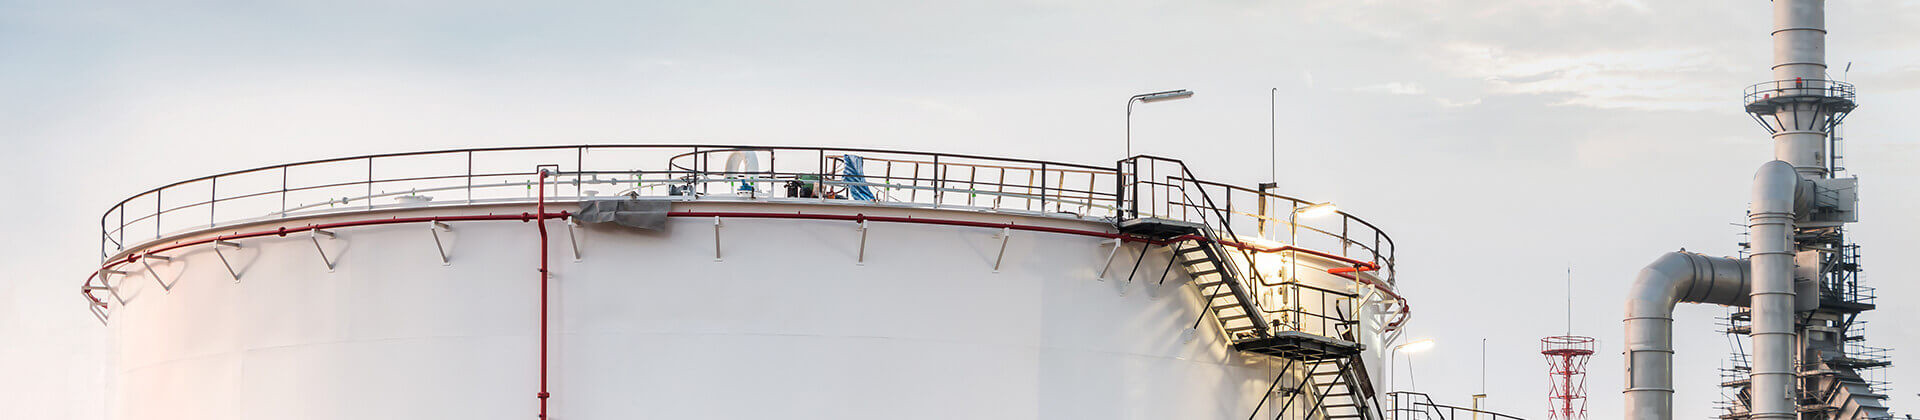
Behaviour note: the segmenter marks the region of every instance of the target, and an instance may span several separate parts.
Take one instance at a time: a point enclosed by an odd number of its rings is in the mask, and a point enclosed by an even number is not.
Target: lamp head
[[[1419,352],[1428,350],[1434,347],[1436,343],[1431,339],[1419,339],[1396,346],[1395,349],[1401,351],[1411,353]]]
[[[1138,100],[1144,103],[1150,103],[1164,101],[1183,99],[1193,96],[1195,93],[1189,90],[1182,89],[1178,90],[1150,93],[1137,96]]]
[[[1339,211],[1338,207],[1331,202],[1324,202],[1304,207],[1294,211],[1301,217],[1318,217],[1333,214]]]

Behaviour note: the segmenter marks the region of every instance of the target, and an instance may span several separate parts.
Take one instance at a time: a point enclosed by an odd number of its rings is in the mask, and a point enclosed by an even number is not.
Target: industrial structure
[[[100,259],[79,290],[89,311],[110,331],[109,414],[121,420],[196,419],[480,418],[521,415],[538,419],[648,416],[667,418],[985,418],[1514,419],[1502,414],[1435,403],[1428,395],[1391,389],[1390,363],[1413,311],[1396,274],[1394,241],[1376,225],[1325,203],[1203,179],[1180,160],[1139,154],[1101,165],[897,150],[723,145],[576,145],[465,149],[334,158],[235,171],[168,184],[122,200],[100,218]],[[1671,252],[1641,270],[1629,294],[1624,323],[1626,419],[1673,419],[1673,309],[1680,301],[1733,306],[1724,329],[1744,339],[1726,372],[1725,419],[1861,420],[1889,418],[1882,389],[1865,372],[1890,365],[1881,349],[1867,347],[1859,314],[1875,308],[1872,289],[1859,285],[1860,257],[1843,228],[1858,219],[1858,185],[1841,164],[1838,125],[1855,106],[1853,86],[1826,76],[1823,0],[1774,0],[1775,80],[1748,87],[1743,105],[1773,136],[1776,156],[1754,176],[1745,256],[1727,257]],[[1550,367],[1551,419],[1586,418],[1585,367],[1595,340],[1570,333],[1540,342]],[[1192,96],[1181,89],[1133,96],[1132,104]]]
[[[247,169],[165,185],[114,205],[101,219],[101,263],[80,289],[89,309],[112,332],[110,414],[117,419],[197,419],[480,418],[520,412],[528,418],[606,418],[642,414],[665,418],[901,418],[1260,418],[1315,419],[1454,418],[1461,410],[1412,393],[1389,393],[1378,370],[1412,311],[1396,288],[1394,241],[1373,224],[1326,204],[1200,179],[1180,161],[1140,155],[1105,166],[892,150],[695,145],[608,145],[472,149],[350,157]]]
[[[1567,335],[1542,338],[1541,343],[1541,353],[1548,361],[1548,395],[1549,419],[1562,420],[1587,420],[1586,364],[1595,350],[1595,340],[1591,337]]]
[[[1865,334],[1857,316],[1874,308],[1872,289],[1858,285],[1860,266],[1857,249],[1845,236],[1844,224],[1858,221],[1858,182],[1844,171],[1838,127],[1856,105],[1853,85],[1831,78],[1825,61],[1825,0],[1773,0],[1773,80],[1747,87],[1744,97],[1745,110],[1773,136],[1774,160],[1763,164],[1755,176],[1749,210],[1746,249],[1742,258],[1714,257],[1684,252],[1667,253],[1641,271],[1630,293],[1625,322],[1627,419],[1673,419],[1672,310],[1678,302],[1707,303],[1735,307],[1724,325],[1739,346],[1727,371],[1723,419],[1861,420],[1890,418],[1879,384],[1864,378],[1865,371],[1890,365],[1879,349],[1864,346]]]

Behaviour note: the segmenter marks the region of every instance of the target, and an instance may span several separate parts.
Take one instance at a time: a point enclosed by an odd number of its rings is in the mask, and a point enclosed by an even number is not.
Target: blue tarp
[[[867,185],[864,185],[867,181],[863,173],[864,160],[857,155],[847,154],[842,157],[844,162],[842,178],[847,184],[849,198],[857,200],[876,200],[875,196]]]

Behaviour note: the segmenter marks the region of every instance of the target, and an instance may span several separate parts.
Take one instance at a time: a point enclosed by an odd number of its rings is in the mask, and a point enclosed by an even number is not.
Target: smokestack
[[[1825,53],[1824,0],[1773,0],[1774,29],[1772,33],[1774,54],[1773,74],[1775,81],[1755,92],[1760,94],[1760,103],[1771,109],[1772,126],[1776,160],[1789,162],[1804,179],[1824,178],[1828,175],[1826,142],[1828,129],[1835,118],[1834,104],[1822,99],[1832,96],[1828,91],[1840,87],[1828,80]],[[1764,113],[1769,110],[1754,108],[1750,103],[1749,112]]]

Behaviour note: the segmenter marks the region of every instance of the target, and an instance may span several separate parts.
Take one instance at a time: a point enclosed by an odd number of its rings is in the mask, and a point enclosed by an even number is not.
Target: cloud
[[[1446,46],[1444,60],[1455,76],[1481,78],[1487,91],[1493,94],[1539,95],[1564,97],[1556,105],[1586,106],[1605,109],[1676,110],[1709,110],[1728,106],[1728,79],[1745,73],[1751,66],[1733,65],[1727,57],[1699,47],[1660,47],[1578,52],[1508,52],[1496,46],[1460,43]]]
[[[1386,83],[1364,86],[1354,89],[1354,91],[1372,93],[1381,93],[1393,95],[1422,95],[1426,93],[1426,90],[1418,84],[1405,82],[1391,82]]]

